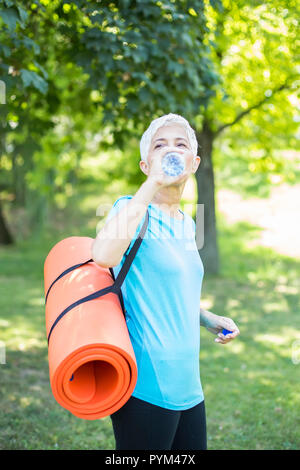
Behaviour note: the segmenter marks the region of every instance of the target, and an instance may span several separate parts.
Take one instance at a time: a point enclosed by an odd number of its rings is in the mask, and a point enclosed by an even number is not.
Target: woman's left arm
[[[238,336],[240,332],[237,326],[233,320],[227,317],[220,316],[206,310],[200,308],[200,326],[204,326],[209,331],[218,336],[217,337],[214,342],[225,344],[231,341]],[[226,336],[221,333],[224,328],[232,332],[226,335]]]

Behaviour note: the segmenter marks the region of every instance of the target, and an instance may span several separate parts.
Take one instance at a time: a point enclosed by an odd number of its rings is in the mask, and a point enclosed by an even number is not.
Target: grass
[[[231,317],[238,325],[241,333],[238,339],[228,345],[222,346],[213,344],[209,333],[205,329],[201,336],[200,368],[206,401],[208,424],[208,446],[213,449],[300,449],[299,414],[295,412],[300,406],[299,377],[299,365],[293,363],[292,358],[293,345],[300,339],[299,302],[299,261],[279,255],[270,249],[260,247],[246,249],[247,242],[258,233],[258,228],[245,223],[239,223],[229,228],[224,223],[220,228],[220,249],[222,257],[222,274],[214,278],[206,278],[203,287],[203,297],[210,310],[218,314]]]
[[[299,261],[279,255],[270,249],[261,247],[249,248],[248,243],[257,236],[260,228],[244,223],[228,226],[220,217],[219,230],[219,241],[221,257],[221,271],[219,276],[212,277],[205,275],[202,293],[202,306],[218,314],[231,317],[239,326],[241,333],[238,339],[225,346],[214,343],[214,336],[201,327],[200,371],[206,401],[208,440],[208,449],[300,449],[299,407],[300,403],[299,378],[300,364],[292,363],[292,350],[296,340],[300,340],[299,315]],[[12,247],[0,247],[0,317],[1,339],[6,349],[6,364],[0,364],[1,383],[0,418],[1,424],[0,449],[114,449],[114,440],[110,418],[93,421],[85,421],[77,418],[59,406],[53,398],[49,384],[46,340],[44,318],[43,264],[46,256],[52,246],[65,236],[78,235],[94,237],[97,220],[93,215],[100,200],[92,204],[88,198],[82,201],[82,206],[68,209],[72,217],[59,216],[59,232],[53,228]]]

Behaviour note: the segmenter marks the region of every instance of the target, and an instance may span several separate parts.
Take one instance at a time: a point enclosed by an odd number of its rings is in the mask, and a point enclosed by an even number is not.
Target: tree
[[[198,140],[202,148],[202,161],[197,173],[198,203],[204,204],[205,211],[204,222],[204,231],[205,245],[201,255],[208,272],[217,273],[219,268],[215,214],[215,186],[214,165],[220,156],[223,139],[235,157],[246,161],[248,171],[267,170],[269,174],[283,167],[282,155],[278,155],[278,149],[285,149],[300,143],[294,138],[299,126],[297,117],[296,96],[299,86],[299,75],[297,71],[297,30],[299,14],[299,3],[292,1],[285,2],[272,1],[268,2],[223,0],[222,8],[212,9],[208,4],[206,11],[209,32],[206,39],[211,45],[211,54],[215,67],[221,78],[221,85],[204,110],[202,126],[198,133]]]
[[[58,26],[58,30],[69,38],[66,50],[67,55],[89,75],[88,86],[99,91],[102,98],[99,104],[103,110],[103,124],[109,123],[116,143],[122,147],[126,142],[128,135],[133,135],[138,128],[137,136],[145,124],[145,120],[174,109],[183,114],[193,115],[199,111],[199,107],[204,106],[214,93],[213,85],[218,80],[208,56],[209,50],[208,45],[204,44],[204,38],[207,31],[203,0],[191,2],[184,0],[175,1],[170,0],[162,2],[153,0],[126,0],[115,2],[101,2],[101,9],[97,1],[78,0],[73,2],[80,11],[82,24],[79,33],[73,29],[73,19]],[[128,134],[128,123],[130,123],[130,134]]]
[[[189,5],[185,2],[176,2],[177,9],[190,13],[182,18],[183,22],[180,27],[188,26],[186,33],[193,42],[192,55],[180,50],[181,43],[177,39],[183,37],[184,30],[177,30],[177,15],[172,13],[172,23],[168,25],[156,5],[149,15],[152,22],[145,31],[144,23],[148,17],[147,10],[151,2],[135,2],[136,17],[130,17],[129,25],[135,32],[135,60],[141,67],[137,73],[128,71],[122,75],[121,86],[118,86],[117,73],[111,62],[108,68],[112,70],[112,82],[106,81],[109,86],[108,119],[119,124],[119,130],[114,126],[115,141],[122,149],[126,127],[134,122],[130,134],[140,138],[141,133],[152,119],[168,112],[174,112],[185,116],[197,132],[202,162],[196,174],[198,193],[198,203],[204,204],[204,247],[200,252],[206,272],[217,273],[219,269],[215,207],[214,155],[220,146],[221,136],[227,140],[230,147],[241,150],[247,144],[252,152],[244,157],[257,168],[257,153],[259,156],[260,169],[276,170],[282,163],[275,150],[292,145],[298,125],[295,115],[295,104],[290,98],[297,88],[297,65],[294,59],[297,46],[297,27],[296,2],[286,2],[272,1],[268,3],[224,0],[222,4],[218,2],[205,2],[205,10],[201,9],[202,2],[197,3],[197,8],[187,10]],[[160,63],[160,53],[151,47],[152,38],[161,33],[168,34],[164,55],[166,67],[157,71],[156,62]],[[117,39],[121,37],[118,20],[122,8],[115,7],[115,16],[109,18],[111,27],[116,27]],[[189,85],[187,79],[198,74],[202,87]],[[183,67],[178,69],[179,74],[171,74],[174,68],[172,51]],[[95,74],[90,74],[92,81],[99,84],[99,67],[94,66]],[[117,49],[121,62],[128,52]],[[172,49],[172,34],[175,30],[176,48]],[[140,47],[141,37],[148,40],[144,49]],[[87,40],[80,53],[86,58]],[[178,92],[174,91],[173,80],[178,80]],[[125,45],[130,43],[124,31]],[[158,44],[165,44],[163,34]],[[198,30],[205,32],[200,38],[197,34]],[[158,55],[152,61],[151,51]],[[98,39],[100,34],[98,29],[94,34]],[[92,58],[98,52],[92,48]],[[152,78],[153,84],[148,83],[147,77]],[[199,68],[192,68],[193,61]],[[144,51],[149,48],[148,56]],[[182,94],[182,82],[185,86]],[[128,91],[133,84],[132,92]],[[204,67],[207,73],[202,73]]]
[[[198,202],[205,205],[205,243],[201,253],[206,272],[218,272],[219,266],[215,217],[214,165],[220,160],[220,136],[234,152],[238,149],[245,162],[250,159],[250,168],[279,167],[279,158],[274,149],[290,146],[298,125],[295,116],[295,96],[297,83],[295,53],[297,45],[296,29],[297,25],[296,2],[272,0],[268,3],[224,0],[222,6],[220,1],[154,0],[90,1],[77,0],[72,2],[42,0],[34,2],[1,1],[0,20],[5,29],[0,33],[1,55],[0,67],[3,71],[9,98],[2,116],[2,160],[8,168],[24,158],[30,163],[21,177],[49,198],[55,198],[49,180],[53,179],[56,189],[64,186],[90,136],[98,137],[106,128],[114,139],[108,144],[102,136],[97,149],[114,145],[125,151],[131,138],[138,138],[153,118],[171,112],[184,115],[197,132],[202,162],[197,172]],[[7,170],[0,182],[18,194],[15,183],[5,178]],[[28,103],[27,114],[19,126],[25,96]],[[40,149],[24,150],[29,146],[28,135],[34,136],[33,141]],[[22,201],[22,183],[17,197]],[[243,148],[246,144],[250,150],[250,156]],[[63,165],[65,155],[68,163]]]
[[[1,193],[0,204],[1,200],[13,193],[15,205],[25,205],[25,174],[32,169],[32,157],[35,150],[39,148],[38,141],[53,125],[50,119],[46,118],[46,109],[53,109],[53,103],[49,98],[51,94],[51,85],[48,74],[42,64],[45,52],[42,48],[43,40],[38,44],[34,36],[37,32],[40,18],[37,19],[35,14],[36,4],[23,4],[9,0],[0,1],[0,23],[1,27],[0,40],[0,61],[1,79],[5,84],[6,97],[5,104],[1,105],[0,110],[1,121],[0,125],[1,147],[0,157],[1,169],[0,175]],[[0,205],[0,219],[2,221],[0,229],[0,243],[8,244],[13,242],[13,238],[8,229],[4,219],[3,212]],[[29,20],[31,21],[31,30],[27,27]],[[35,102],[39,102],[38,108],[34,107]],[[48,92],[47,100],[44,96]]]
[[[35,185],[35,189],[50,194],[49,179],[54,179],[60,153],[55,146],[55,120],[59,121],[67,108],[69,122],[73,120],[81,105],[85,119],[81,128],[83,135],[88,128],[96,128],[96,119],[92,117],[93,112],[101,116],[102,124],[110,128],[114,138],[114,144],[124,149],[128,137],[134,134],[147,117],[176,108],[181,113],[195,113],[199,106],[204,105],[213,91],[210,85],[217,80],[207,56],[208,48],[203,41],[206,31],[203,0],[193,2],[193,9],[186,0],[176,2],[136,1],[104,2],[79,0],[72,2],[42,0],[38,2],[1,0],[0,20],[3,28],[0,38],[2,79],[6,84],[8,100],[2,111],[2,161],[8,161],[7,169],[13,168],[11,181],[1,178],[3,189],[14,192],[16,198],[23,204],[25,181]],[[76,98],[71,105],[65,92],[58,85],[66,76],[65,87],[75,90]],[[68,144],[75,142],[69,134]],[[85,86],[79,86],[79,77]],[[49,141],[56,152],[50,150]],[[22,169],[16,167],[21,160]],[[49,152],[43,152],[43,144]],[[72,78],[67,70],[74,72]]]
[[[196,130],[202,160],[196,175],[199,204],[204,204],[204,247],[199,250],[207,273],[218,273],[219,267],[215,205],[215,184],[214,165],[220,166],[222,142],[226,142],[230,152],[245,162],[246,170],[262,174],[283,170],[282,155],[278,154],[278,149],[288,148],[295,145],[295,133],[299,126],[296,117],[295,95],[298,85],[297,64],[295,60],[297,45],[297,25],[296,2],[284,2],[274,1],[263,3],[256,1],[238,1],[224,0],[222,4],[218,2],[206,2],[204,15],[207,20],[203,45],[209,48],[209,56],[206,49],[194,49],[203,63],[206,61],[210,78],[204,82],[206,99],[201,102],[195,102],[196,110],[192,110],[176,101],[162,102],[163,106],[154,99],[153,92],[149,94],[150,100],[137,100],[138,112],[137,120],[130,108],[128,117],[134,119],[135,129],[132,133],[138,140],[142,132],[152,119],[168,112],[174,112],[184,115]],[[131,182],[140,178],[138,167],[135,163],[136,170],[132,169]],[[143,127],[139,126],[139,114],[144,116]],[[191,87],[185,86],[185,96],[187,100]],[[120,133],[126,127],[125,120],[121,120]],[[172,96],[172,87],[167,85],[167,90]],[[114,113],[118,122],[118,105]],[[166,80],[170,79],[167,65]],[[135,90],[133,98],[140,95]],[[152,113],[152,102],[156,104]],[[137,152],[134,159],[140,159]],[[185,83],[183,75],[180,83]]]

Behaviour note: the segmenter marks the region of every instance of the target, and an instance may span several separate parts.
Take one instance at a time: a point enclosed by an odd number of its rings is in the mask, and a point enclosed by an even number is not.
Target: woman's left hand
[[[240,332],[237,326],[234,321],[230,318],[217,315],[211,312],[205,311],[205,323],[206,329],[216,335],[217,335],[215,342],[223,344],[226,344],[231,341],[238,336]],[[232,332],[224,336],[222,332],[223,328],[228,330]]]

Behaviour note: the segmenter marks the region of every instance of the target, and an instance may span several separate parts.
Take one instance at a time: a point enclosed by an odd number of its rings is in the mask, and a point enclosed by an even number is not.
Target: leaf
[[[25,23],[28,17],[28,13],[22,8],[19,6],[17,6],[22,23]]]
[[[191,47],[193,46],[193,42],[192,39],[189,34],[185,33],[184,32],[181,36],[181,40],[186,44]]]
[[[3,44],[1,45],[0,46],[1,48],[5,57],[10,57],[11,53],[11,49],[7,46]]]
[[[9,31],[12,32],[14,31],[16,27],[16,23],[19,22],[20,24],[20,19],[17,11],[14,7],[4,10],[0,10],[0,15],[2,18],[4,22],[8,27]]]
[[[170,61],[167,65],[169,73],[170,72],[175,74],[175,76],[179,76],[185,69],[184,65],[181,64],[177,62],[172,62]]]
[[[33,48],[35,54],[39,54],[40,52],[40,47],[35,41],[28,37],[24,37],[23,39],[23,43],[27,49],[29,49]]]
[[[49,78],[48,77],[48,74],[44,67],[40,64],[37,61],[33,60],[34,65],[41,71],[45,79]]]
[[[224,7],[221,0],[209,0],[209,2],[212,8],[219,12],[224,12]]]
[[[150,90],[144,87],[140,89],[138,93],[141,101],[147,101],[151,99],[151,94]]]
[[[33,86],[41,92],[41,93],[46,94],[46,93],[48,89],[48,85],[46,81],[35,72],[34,71],[30,71],[23,69],[20,70],[22,80],[25,87]]]
[[[195,8],[189,8],[188,11],[191,16],[197,16],[197,14],[195,10],[193,9]]]

